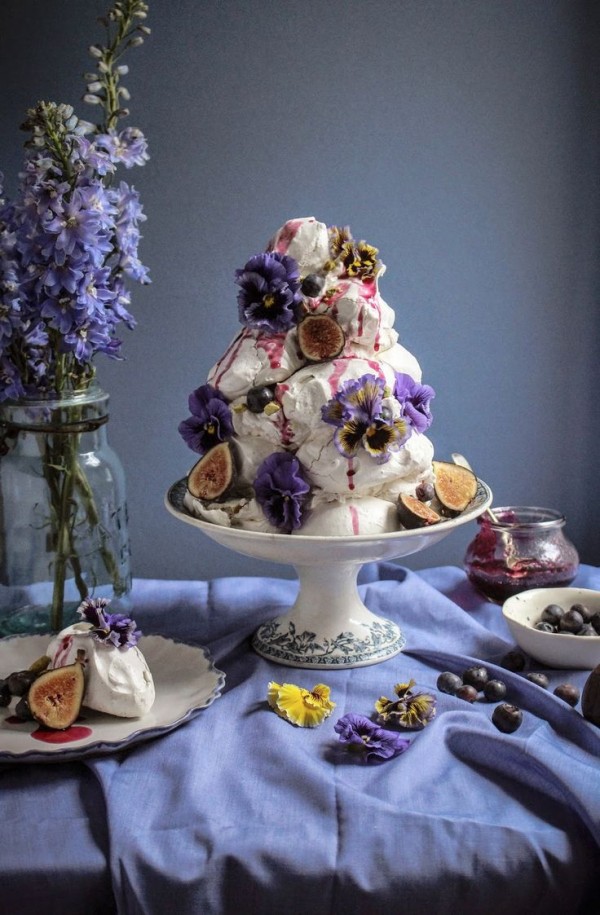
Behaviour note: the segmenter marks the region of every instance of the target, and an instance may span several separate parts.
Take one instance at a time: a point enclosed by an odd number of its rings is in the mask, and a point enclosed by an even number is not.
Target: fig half
[[[409,529],[413,529],[436,524],[442,521],[442,517],[435,511],[427,505],[411,495],[405,494],[400,494],[397,501],[397,511],[399,519],[405,528]]]
[[[74,723],[80,711],[83,699],[85,684],[82,664],[77,661],[75,663],[46,671],[39,676],[30,687],[27,699],[27,703],[32,716],[38,722],[48,728],[56,730],[64,730]]]
[[[235,475],[235,466],[232,450],[229,443],[223,442],[210,449],[194,466],[188,475],[187,486],[193,496],[204,501],[215,501],[223,498],[232,486]]]
[[[439,461],[433,461],[433,468],[435,477],[434,482],[435,493],[444,514],[453,516],[465,510],[477,493],[477,478],[471,470],[454,463]]]
[[[342,352],[345,342],[345,336],[341,327],[334,318],[326,314],[310,314],[301,320],[298,326],[298,343],[302,354],[309,362],[320,362],[335,358]]]

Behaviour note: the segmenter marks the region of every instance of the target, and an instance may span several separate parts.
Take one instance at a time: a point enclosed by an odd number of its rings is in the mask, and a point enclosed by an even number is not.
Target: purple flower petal
[[[364,762],[370,763],[378,762],[396,757],[405,751],[410,745],[410,741],[394,732],[383,729],[364,716],[353,713],[349,713],[335,723],[334,730],[338,733],[340,742],[350,750],[360,754]]]
[[[298,320],[301,300],[299,270],[297,262],[289,256],[274,251],[257,255],[251,258],[242,269],[235,270],[236,283],[241,287],[238,297],[239,317],[242,324],[248,327],[273,333],[285,332],[295,325]]]
[[[298,459],[288,452],[275,452],[267,457],[258,469],[254,485],[256,499],[270,523],[277,527],[281,532],[289,534],[293,530],[297,530],[303,523],[310,487],[304,476],[304,471]]]
[[[394,390],[394,396],[403,407],[403,413],[406,419],[418,433],[423,433],[430,427],[433,418],[431,412],[430,404],[435,395],[435,391],[431,386],[418,383],[409,375],[397,372]]]

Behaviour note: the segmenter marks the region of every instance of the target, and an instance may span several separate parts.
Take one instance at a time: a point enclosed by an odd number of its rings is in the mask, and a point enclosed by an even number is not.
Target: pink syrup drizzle
[[[352,505],[353,506],[349,506],[349,510],[352,522],[352,526],[353,534],[357,536],[360,532],[360,529],[358,513],[356,506]]]
[[[356,471],[354,467],[353,457],[348,459],[347,469],[346,473],[348,482],[348,487],[352,492],[355,488],[354,477]]]
[[[77,725],[73,725],[63,730],[48,730],[43,728],[39,728],[31,733],[31,737],[42,742],[52,744],[60,744],[74,742],[83,739],[92,735],[92,729],[86,726]]]
[[[300,219],[288,221],[282,229],[274,249],[276,252],[284,254],[288,250],[290,245],[301,226],[304,221]]]
[[[250,330],[243,329],[237,337],[232,342],[222,357],[217,364],[217,370],[212,382],[214,387],[218,388],[220,382],[224,374],[228,371],[235,360],[244,341],[250,334]]]
[[[328,381],[330,388],[331,394],[334,395],[338,392],[341,378],[346,368],[346,360],[337,359],[332,361],[333,371],[329,377]]]
[[[268,337],[261,335],[257,337],[255,345],[257,350],[260,349],[264,351],[268,358],[271,369],[276,369],[281,367],[281,359],[284,349],[286,336],[285,332]]]
[[[68,663],[68,654],[73,643],[73,637],[70,635],[66,635],[61,640],[60,645],[55,655],[53,662],[53,666],[56,668],[64,666]]]

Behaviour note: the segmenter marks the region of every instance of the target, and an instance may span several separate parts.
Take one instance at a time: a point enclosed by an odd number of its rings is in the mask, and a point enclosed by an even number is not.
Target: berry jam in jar
[[[466,550],[464,566],[470,580],[489,600],[500,603],[517,593],[534,588],[567,586],[573,581],[579,566],[579,558],[576,549],[563,533],[565,517],[555,510],[536,507],[504,507],[493,510],[493,519],[486,513],[478,518],[479,531]]]

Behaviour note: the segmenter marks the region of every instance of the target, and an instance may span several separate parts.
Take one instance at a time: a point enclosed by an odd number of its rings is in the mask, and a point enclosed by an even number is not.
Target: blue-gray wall
[[[461,450],[495,491],[495,503],[557,506],[568,516],[568,531],[586,562],[600,563],[597,457],[599,440],[598,239],[598,5],[588,0],[269,0],[150,0],[151,39],[129,58],[132,123],[142,128],[150,141],[151,163],[130,174],[148,213],[141,253],[152,272],[153,286],[134,290],[135,333],[125,335],[126,362],[99,365],[100,380],[112,396],[111,441],[123,458],[127,473],[134,575],[146,577],[206,578],[227,574],[293,575],[292,569],[235,556],[169,516],[163,507],[163,492],[194,460],[176,432],[190,391],[200,383],[237,328],[236,288],[231,276],[287,218],[310,214],[328,223],[349,224],[356,235],[378,246],[388,269],[380,288],[395,311],[402,341],[421,361],[425,379],[437,389],[432,437],[439,458]],[[78,104],[89,44],[101,37],[94,18],[107,10],[109,0],[4,0],[0,5],[0,166],[11,190],[22,158],[20,125],[26,108],[41,98]],[[427,552],[405,560],[410,567],[460,562],[475,525],[470,525]],[[80,115],[91,118],[93,110],[79,104]]]

